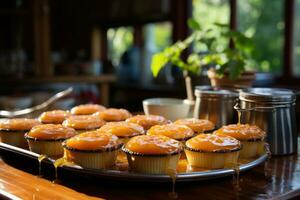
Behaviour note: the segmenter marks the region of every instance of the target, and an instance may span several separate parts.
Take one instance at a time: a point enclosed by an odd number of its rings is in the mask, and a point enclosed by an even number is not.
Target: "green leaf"
[[[196,30],[200,30],[201,28],[199,24],[195,19],[191,18],[189,19],[188,20],[188,24],[189,28]]]
[[[152,58],[151,66],[151,70],[154,77],[157,77],[162,68],[168,63],[169,59],[162,53],[156,53]]]
[[[229,62],[229,78],[232,80],[237,79],[241,74],[244,70],[244,67],[245,63],[243,61],[239,60],[232,60],[230,61]]]
[[[213,24],[219,27],[225,28],[229,28],[229,25],[227,24],[219,23],[215,23]]]

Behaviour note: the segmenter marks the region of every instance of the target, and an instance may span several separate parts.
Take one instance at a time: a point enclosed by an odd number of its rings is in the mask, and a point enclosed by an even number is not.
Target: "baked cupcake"
[[[71,115],[69,111],[61,110],[53,110],[51,111],[47,111],[42,113],[39,117],[39,121],[44,124],[61,124],[65,119]]]
[[[29,149],[34,152],[40,154],[44,154],[48,156],[51,156],[58,157],[63,155],[63,151],[62,142],[66,139],[67,139],[76,135],[76,131],[72,128],[65,127],[59,124],[55,125],[56,124],[42,124],[44,125],[39,125],[32,128],[29,132],[25,134],[25,138],[27,139],[29,145]]]
[[[69,161],[71,161],[85,168],[102,169],[107,169],[115,164],[117,154],[119,150],[123,144],[119,141],[117,136],[109,133],[105,133],[97,131],[91,131],[89,132],[82,133],[76,136],[65,141],[63,144],[65,151],[65,158]]]
[[[234,138],[229,136],[220,136],[212,134],[200,134],[190,139],[186,143],[185,148],[185,152],[189,166],[207,169],[219,169],[229,167],[236,167],[238,163],[238,159],[239,153],[241,146],[240,142]]]
[[[138,172],[153,174],[166,174],[170,171],[176,171],[178,161],[183,150],[182,144],[178,141],[165,136],[159,135],[140,135],[142,136],[137,136],[130,139],[127,144],[123,146],[122,151],[127,154],[128,163],[131,171]]]
[[[145,130],[147,130],[151,128],[152,126],[157,125],[161,125],[170,123],[171,122],[162,116],[156,115],[137,115],[127,119],[126,121],[129,122],[136,123],[144,127]]]
[[[82,133],[82,132],[95,130],[99,128],[105,124],[106,122],[99,118],[99,117],[92,115],[75,115],[69,117],[63,122],[63,126],[73,128],[78,132],[76,133]]]
[[[25,133],[27,132],[33,127],[40,124],[39,120],[34,119],[20,118],[17,118],[13,119],[5,119],[0,121],[0,136],[1,142],[9,144],[15,146],[23,148],[28,148],[27,142],[24,137]]]
[[[130,112],[125,109],[122,109],[110,108],[103,111],[100,111],[94,114],[94,116],[96,116],[108,122],[110,122],[123,121],[132,116]]]
[[[205,119],[187,118],[185,119],[179,119],[174,122],[174,124],[186,125],[187,126],[193,130],[196,134],[212,131],[215,127],[215,125],[214,123],[210,121]]]
[[[110,122],[106,124],[99,129],[98,130],[99,132],[110,133],[117,136],[123,143],[127,143],[129,139],[135,136],[145,134],[145,131],[143,127],[139,125],[134,123],[127,122],[121,121],[123,122]]]
[[[243,146],[242,150],[240,152],[240,158],[253,158],[262,155],[264,152],[264,144],[265,146],[264,138],[266,137],[266,133],[256,125],[242,124],[233,124],[225,126],[224,126],[213,133],[220,136],[229,136],[233,137],[241,142]]]
[[[102,111],[106,109],[104,106],[97,104],[84,104],[76,106],[71,109],[71,114],[76,115],[89,115],[95,113],[99,111]]]
[[[157,125],[153,126],[147,131],[147,135],[163,135],[179,141],[181,141],[183,142],[189,139],[194,136],[194,133],[192,129],[187,126],[183,125],[175,124],[167,124],[163,125]]]

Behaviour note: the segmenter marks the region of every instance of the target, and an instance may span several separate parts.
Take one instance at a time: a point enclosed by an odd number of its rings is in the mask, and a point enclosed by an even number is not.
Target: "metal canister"
[[[296,128],[295,105],[296,97],[295,93],[291,90],[286,89],[270,88],[249,88],[249,89],[240,90],[239,99],[241,115],[241,123],[245,123],[254,124],[258,126],[264,130],[267,134],[267,142],[269,143],[272,154],[277,155],[285,155],[295,153],[297,152],[297,135]]]
[[[215,123],[217,128],[227,124],[234,123],[236,122],[236,118],[237,114],[234,108],[235,102],[238,97],[238,93],[230,90],[222,89],[217,89],[210,86],[197,86],[195,90],[196,101],[194,111],[194,118],[207,119]]]

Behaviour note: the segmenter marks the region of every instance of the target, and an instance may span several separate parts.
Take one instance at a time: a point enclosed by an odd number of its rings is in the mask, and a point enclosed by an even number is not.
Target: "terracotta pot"
[[[210,69],[207,73],[210,80],[212,86],[217,87],[223,87],[228,88],[226,87],[235,88],[248,88],[252,86],[253,82],[255,79],[255,72],[253,71],[247,71],[243,73],[236,79],[232,80],[230,79],[228,74],[224,74],[221,78],[217,75],[215,70],[214,69]]]

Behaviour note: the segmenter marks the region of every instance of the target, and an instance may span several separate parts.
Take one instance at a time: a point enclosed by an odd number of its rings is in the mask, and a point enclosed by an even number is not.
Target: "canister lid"
[[[239,99],[252,102],[261,102],[268,103],[266,102],[275,103],[290,103],[295,101],[296,96],[293,90],[278,88],[247,88],[249,89],[244,89],[240,91]]]
[[[196,97],[213,98],[234,98],[238,97],[238,93],[236,91],[225,89],[217,88],[213,88],[215,87],[204,85],[206,86],[196,86],[195,89],[195,95]]]

